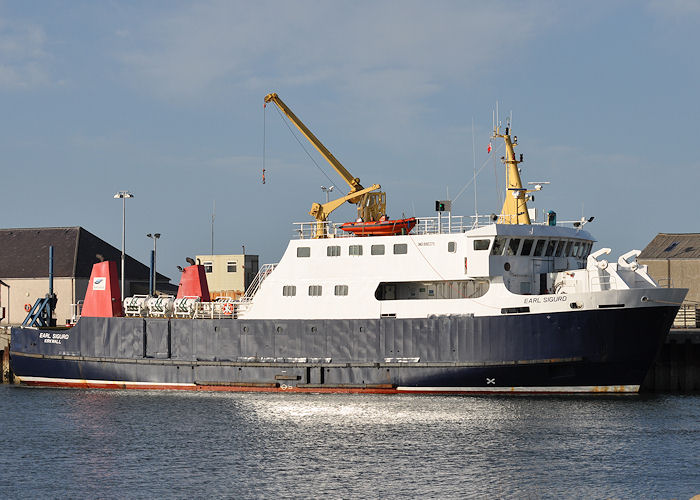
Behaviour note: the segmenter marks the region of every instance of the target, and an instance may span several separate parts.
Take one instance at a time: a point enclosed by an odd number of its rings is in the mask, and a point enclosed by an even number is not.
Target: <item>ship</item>
[[[264,265],[242,298],[210,300],[203,266],[193,263],[184,269],[177,297],[134,296],[120,301],[116,262],[98,262],[94,266],[80,319],[69,329],[12,327],[11,336],[11,368],[23,385],[88,388],[282,392],[415,394],[636,393],[658,353],[687,290],[660,287],[637,261],[639,250],[630,251],[608,262],[609,247],[592,251],[596,240],[585,228],[590,219],[562,223],[551,210],[543,223],[533,220],[527,204],[541,187],[523,188],[515,150],[518,138],[496,121],[491,139],[503,141],[507,192],[500,215],[463,217],[438,212],[437,217],[399,219],[398,231],[352,231],[329,220],[330,213],[345,202],[357,205],[356,228],[368,228],[386,222],[386,196],[377,184],[364,188],[275,94],[267,95],[264,104],[275,103],[346,181],[350,191],[336,200],[311,206],[312,222],[301,222],[278,263]]]

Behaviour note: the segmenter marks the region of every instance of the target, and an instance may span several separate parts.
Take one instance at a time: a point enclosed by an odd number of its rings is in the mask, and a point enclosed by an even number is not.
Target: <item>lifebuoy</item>
[[[224,303],[223,308],[223,313],[229,315],[233,313],[234,308],[232,303]]]
[[[32,306],[30,306],[32,305],[28,303],[24,305],[24,308],[26,312],[29,312],[30,311]]]

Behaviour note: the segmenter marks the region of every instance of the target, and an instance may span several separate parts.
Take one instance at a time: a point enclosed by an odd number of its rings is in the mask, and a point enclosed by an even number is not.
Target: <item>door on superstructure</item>
[[[551,260],[545,259],[538,259],[536,258],[532,260],[533,272],[532,293],[538,295],[544,294],[548,293],[547,286],[547,273],[551,271],[552,264]]]

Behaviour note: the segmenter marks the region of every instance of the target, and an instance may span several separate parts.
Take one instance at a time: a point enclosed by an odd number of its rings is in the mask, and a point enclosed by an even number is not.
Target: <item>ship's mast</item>
[[[527,206],[527,202],[529,198],[529,191],[523,188],[518,165],[524,161],[522,153],[519,160],[515,158],[514,148],[517,144],[517,136],[511,139],[509,126],[505,127],[505,133],[500,133],[500,127],[497,123],[494,128],[493,138],[504,138],[506,153],[501,159],[506,166],[506,186],[507,190],[499,219],[499,223],[508,224],[531,224]]]

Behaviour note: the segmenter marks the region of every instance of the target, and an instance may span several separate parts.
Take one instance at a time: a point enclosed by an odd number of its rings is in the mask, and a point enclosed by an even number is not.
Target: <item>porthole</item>
[[[508,262],[507,261],[504,265],[505,272],[506,271],[510,271],[511,267],[510,263]]]

